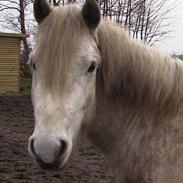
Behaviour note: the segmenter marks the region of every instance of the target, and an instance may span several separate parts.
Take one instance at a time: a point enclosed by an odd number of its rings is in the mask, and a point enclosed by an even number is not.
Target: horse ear
[[[48,4],[47,0],[34,0],[34,6],[33,4],[34,8],[34,15],[36,20],[39,24],[50,14],[51,10],[52,10],[50,5]]]
[[[86,1],[82,9],[82,15],[86,24],[89,27],[87,28],[94,29],[98,26],[98,25],[100,22],[101,15],[100,13],[100,9],[98,3],[97,4],[96,0],[86,0]]]

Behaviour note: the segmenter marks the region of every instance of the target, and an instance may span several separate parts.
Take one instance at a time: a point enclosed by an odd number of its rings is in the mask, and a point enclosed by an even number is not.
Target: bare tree
[[[0,25],[4,26],[4,28],[12,31],[19,32],[23,34],[27,34],[26,25],[26,20],[27,22],[26,15],[26,11],[27,6],[32,2],[29,0],[0,0],[0,11],[2,12],[2,16],[0,17],[1,21],[2,24]],[[29,48],[28,40],[25,38],[23,40],[23,45],[25,50],[28,52]]]
[[[64,4],[66,3],[62,0],[49,0],[49,3],[54,6],[59,6],[62,2]]]
[[[1,22],[0,22],[2,27],[6,30],[9,31],[18,32],[22,34],[27,34],[27,31],[30,27],[28,23],[28,11],[29,7],[28,7],[32,2],[29,0],[0,0],[0,8],[1,16],[0,18]],[[24,37],[22,41],[21,58],[21,72],[24,76],[28,74],[29,76],[29,70],[27,65],[26,64],[28,60],[29,54],[31,49],[29,43],[28,44],[28,39]]]
[[[49,0],[49,3],[53,6],[60,6],[58,5],[66,6],[64,5],[72,3],[76,3],[79,1],[75,0]]]
[[[168,30],[169,28],[169,24],[172,19],[173,18],[169,15],[175,8],[176,0],[172,3],[172,5],[167,8],[166,5],[170,2],[167,0],[98,0],[99,4],[101,8],[101,12],[103,16],[105,16],[114,21],[120,24],[127,29],[132,36],[137,39],[140,39],[147,43],[151,45],[158,41],[159,41],[166,37],[170,31]]]
[[[132,37],[143,40],[145,42],[151,45],[158,41],[159,41],[166,37],[170,31],[169,26],[171,19],[170,13],[174,10],[175,6],[169,6],[169,8],[165,7],[170,0],[97,0],[101,8],[101,12],[102,16],[106,16],[111,20],[117,22],[128,30]],[[25,15],[29,9],[25,9],[29,4],[33,2],[33,0],[0,0],[0,12],[6,12],[5,14],[6,20],[12,28],[18,30],[19,32],[26,33],[26,25]],[[59,6],[59,5],[63,6],[69,3],[76,3],[81,4],[85,0],[48,0],[52,6]],[[19,13],[17,18],[15,18],[14,13],[7,16],[7,12],[11,12],[10,11]],[[25,39],[24,44],[26,50],[27,44]],[[4,16],[0,14],[0,21],[2,20],[1,17]],[[175,4],[176,0],[171,4]]]

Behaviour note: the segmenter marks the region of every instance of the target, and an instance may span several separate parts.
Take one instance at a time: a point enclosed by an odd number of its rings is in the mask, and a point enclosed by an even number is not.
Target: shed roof
[[[13,33],[6,33],[0,32],[0,37],[7,37],[18,38],[23,39],[21,38],[26,38],[29,36],[27,34],[23,34]]]

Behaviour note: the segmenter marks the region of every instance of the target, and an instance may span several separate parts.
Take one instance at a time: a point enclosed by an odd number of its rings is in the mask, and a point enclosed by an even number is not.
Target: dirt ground
[[[27,142],[28,138],[32,132],[34,123],[33,120],[33,113],[29,96],[4,96],[0,98],[0,183],[49,183],[59,183],[57,182],[64,183],[113,183],[113,177],[109,168],[101,153],[86,140],[84,141],[72,155],[67,165],[64,170],[57,172],[49,172],[39,169],[29,156],[27,150]]]

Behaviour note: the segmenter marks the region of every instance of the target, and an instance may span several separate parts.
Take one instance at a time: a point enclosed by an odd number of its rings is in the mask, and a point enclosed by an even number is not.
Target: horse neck
[[[98,75],[99,89],[97,89],[102,95],[115,100],[115,99],[131,104],[143,106],[150,106],[158,110],[162,110],[175,108],[179,106],[183,103],[183,65],[181,61],[172,59],[171,57],[160,54],[155,50],[146,45],[141,42],[136,41],[129,37],[128,34],[119,27],[107,21],[103,21],[99,26],[98,35],[100,49],[102,60],[102,66],[100,71]]]
[[[144,135],[155,134],[157,130],[163,128],[165,122],[175,121],[174,119],[182,113],[183,109],[183,64],[182,62],[160,54],[153,49],[142,43],[133,40],[119,27],[108,22],[103,21],[100,25],[98,31],[99,46],[102,59],[102,64],[97,74],[96,101],[96,113],[93,121],[89,127],[89,137],[93,143],[101,149],[106,154],[111,154],[113,163],[116,156],[116,163],[119,162],[119,156],[124,157],[123,154],[128,153],[124,150],[137,147]]]

